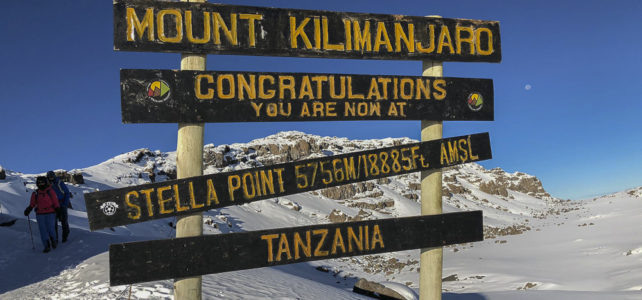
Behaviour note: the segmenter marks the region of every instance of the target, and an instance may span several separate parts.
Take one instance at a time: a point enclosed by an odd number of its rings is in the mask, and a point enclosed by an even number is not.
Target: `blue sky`
[[[638,33],[642,26],[642,1],[302,1],[222,1],[242,5],[408,15],[439,15],[449,18],[462,18],[500,21],[503,60],[500,64],[447,62],[443,65],[445,77],[493,78],[495,87],[495,122],[444,122],[444,137],[490,131],[494,159],[481,164],[488,168],[499,167],[510,172],[519,171],[538,176],[552,195],[563,198],[580,199],[642,185],[642,75],[642,35]],[[119,52],[113,51],[112,1],[42,1],[3,1],[0,22],[0,165],[8,169],[29,173],[45,172],[50,169],[72,169],[94,165],[118,154],[142,147],[172,152],[176,146],[177,124],[122,124],[120,111],[119,68],[179,69],[179,54]],[[419,139],[419,121],[370,121],[364,122],[247,123],[206,124],[205,143],[223,144],[248,141],[284,130],[297,130],[314,134],[362,139],[406,136]],[[415,61],[341,60],[209,55],[206,69],[215,70],[421,75],[421,62]]]

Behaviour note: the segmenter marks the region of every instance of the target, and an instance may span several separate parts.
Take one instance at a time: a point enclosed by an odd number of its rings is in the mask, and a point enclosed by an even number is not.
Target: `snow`
[[[642,187],[584,201],[564,201],[541,194],[508,189],[508,196],[486,193],[479,188],[481,183],[507,179],[508,185],[533,176],[517,172],[508,174],[499,169],[487,170],[475,163],[444,170],[444,186],[453,192],[444,194],[444,212],[483,209],[486,239],[481,242],[447,246],[444,250],[443,299],[642,299]],[[5,170],[8,178],[0,181],[0,221],[18,219],[14,226],[0,226],[0,299],[173,299],[173,286],[170,280],[109,287],[108,274],[108,244],[174,237],[174,229],[168,225],[172,218],[89,232],[83,193],[149,182],[148,170],[169,174],[175,166],[175,154],[139,149],[115,157],[95,166],[74,170],[83,174],[86,184],[68,185],[74,196],[72,202],[75,209],[69,211],[71,229],[70,240],[48,254],[42,254],[35,217],[29,223],[22,213],[28,202],[37,175]],[[412,299],[417,299],[419,250],[403,251],[207,275],[203,276],[203,295],[205,299],[370,299],[350,291],[359,277],[381,283]],[[213,234],[327,223],[333,209],[352,218],[364,210],[369,218],[386,218],[419,215],[420,205],[413,195],[420,195],[410,185],[419,181],[418,173],[393,177],[389,183],[374,183],[373,190],[357,194],[353,199],[333,200],[313,192],[272,199],[205,212],[205,234]],[[207,145],[205,150],[223,153],[226,146],[231,150],[225,155],[235,159],[254,152],[241,149],[271,144],[293,146],[300,140],[315,141],[326,146],[308,157],[350,152],[412,142],[408,138],[358,141],[332,137],[323,137],[297,132],[282,132],[244,144]],[[263,165],[264,160],[240,161],[224,167],[208,166],[206,173]],[[395,205],[375,208],[375,204],[391,200]],[[168,180],[168,175],[156,175],[156,181]],[[264,158],[276,158],[277,154],[267,153]],[[28,225],[33,231],[34,251]]]

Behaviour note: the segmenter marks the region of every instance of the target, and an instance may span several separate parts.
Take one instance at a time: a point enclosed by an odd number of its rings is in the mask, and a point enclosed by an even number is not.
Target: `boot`
[[[51,239],[51,247],[54,249],[56,249],[57,245],[57,241],[52,238]]]
[[[51,249],[48,241],[43,251],[43,253],[47,253],[50,252]]]

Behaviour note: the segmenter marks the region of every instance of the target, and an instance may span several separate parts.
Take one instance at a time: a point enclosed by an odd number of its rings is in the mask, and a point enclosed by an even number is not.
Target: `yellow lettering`
[[[276,168],[278,169],[274,169],[274,173],[275,171],[277,174],[279,186],[280,191],[282,194],[285,190],[284,189],[284,182],[282,177],[282,173],[284,169],[285,168]]]
[[[300,116],[301,117],[310,117],[311,115],[308,107],[308,103],[303,101]]]
[[[279,236],[278,234],[270,234],[268,235],[262,235],[261,238],[262,240],[266,240],[267,241],[268,249],[268,262],[272,262],[273,260],[273,253],[272,240],[273,240]]]
[[[352,157],[347,158],[343,158],[343,165],[345,169],[346,176],[346,180],[354,179],[358,178],[356,176],[356,171],[354,165],[354,157],[350,156]]]
[[[271,75],[259,75],[259,92],[258,94],[260,99],[270,99],[274,97],[276,93],[274,89],[268,89],[266,92],[264,85],[265,80],[268,80],[272,86],[275,82],[274,77]]]
[[[408,34],[405,33],[401,24],[399,23],[394,23],[395,37],[395,52],[401,52],[401,40],[403,40],[407,48],[409,53],[413,53],[415,49],[414,38],[414,23],[408,23]]]
[[[425,79],[425,81],[421,79],[418,78],[416,81],[416,90],[415,99],[417,100],[422,99],[422,93],[424,98],[425,99],[431,99],[430,92],[430,79]]]
[[[247,93],[249,99],[256,99],[255,80],[256,75],[249,75],[250,82],[248,83],[246,79],[243,75],[244,74],[237,74],[238,90],[239,100],[241,100],[245,99],[245,93]]]
[[[296,23],[296,17],[290,16],[289,20],[290,22],[290,42],[291,48],[295,49],[298,48],[297,37],[300,36],[305,45],[306,48],[311,49],[312,46],[308,37],[304,30],[304,28],[311,19],[307,16],[299,25],[297,28]]]
[[[245,199],[250,199],[255,197],[256,195],[256,188],[253,180],[252,179],[252,174],[248,172],[242,175],[242,179],[243,193]],[[251,194],[249,189],[248,191],[248,177],[249,179],[249,183],[251,183]]]
[[[172,199],[173,198],[165,199],[163,196],[163,192],[171,189],[171,186],[163,186],[165,187],[161,187],[157,188],[157,197],[160,209],[160,214],[166,214],[171,213],[175,210],[171,209],[169,210],[165,208],[165,203],[171,201]]]
[[[217,77],[217,94],[219,99],[231,99],[235,97],[235,89],[234,76],[231,74],[222,74]],[[226,95],[225,92],[223,82],[225,80],[226,80],[228,85],[228,92]]]
[[[230,198],[231,201],[235,201],[234,194],[235,191],[241,188],[241,181],[240,176],[236,175],[229,175],[228,178],[228,191]],[[236,184],[232,182],[236,180]]]
[[[446,165],[450,163],[448,159],[448,157],[447,153],[446,148],[443,142],[441,144],[440,164],[442,165]],[[445,160],[445,164],[444,162]]]
[[[138,192],[134,191],[131,191],[127,193],[125,197],[125,201],[128,207],[133,208],[136,212],[134,215],[129,209],[128,213],[128,217],[135,220],[139,219],[141,215],[141,210],[140,206],[137,205],[132,203],[130,197],[134,196],[134,197],[138,198],[139,196]]]
[[[343,19],[344,24],[345,40],[345,47],[348,51],[352,50],[352,38],[351,29],[350,20],[346,19]]]
[[[375,78],[373,77],[371,80],[369,91],[367,97],[367,99],[375,99],[379,100],[382,99],[381,94],[380,95],[378,84]]]
[[[303,76],[302,79],[299,95],[298,99],[302,99],[307,96],[309,100],[313,100],[314,96],[309,76]]]
[[[432,24],[430,25],[429,26],[429,36],[430,46],[427,48],[423,48],[420,41],[417,41],[416,44],[417,51],[423,53],[431,53],[434,51],[435,47],[435,35],[434,31],[435,31],[434,27],[436,27]]]
[[[392,52],[393,50],[387,31],[383,22],[377,22],[376,38],[374,47],[374,51],[378,52],[381,45],[385,45],[388,52]]]
[[[286,235],[283,232],[280,236],[279,244],[279,248],[276,257],[276,261],[281,261],[281,258],[283,253],[287,254],[287,260],[292,259],[292,257]]]
[[[321,249],[324,243],[326,237],[328,233],[328,229],[316,229],[312,231],[313,236],[314,235],[321,235],[320,241],[318,243],[314,251],[313,255],[316,257],[323,256],[327,256],[329,252],[327,251],[321,251]]]
[[[445,89],[446,83],[447,82],[443,79],[437,79],[433,81],[433,87],[435,91],[435,92],[432,93],[433,97],[437,100],[444,100],[447,94]]]
[[[449,31],[448,27],[442,24],[439,39],[439,43],[437,49],[437,53],[442,53],[443,51],[443,47],[446,46],[449,48],[451,54],[455,52],[454,51],[452,44],[452,40]]]
[[[299,260],[300,256],[299,251],[300,247],[303,251],[303,252],[306,257],[311,257],[311,244],[310,231],[306,231],[305,235],[306,237],[306,242],[304,243],[301,238],[298,232],[294,233],[294,249],[295,254],[294,258]]]
[[[208,187],[207,196],[207,206],[211,206],[211,203],[214,202],[218,206],[219,202],[215,188],[212,180],[208,178],[207,183]],[[230,200],[234,201],[232,192],[230,192],[232,199]],[[239,177],[237,175],[233,175],[231,176],[235,176]],[[201,207],[203,206],[202,204]]]
[[[347,226],[348,246],[348,252],[352,252],[353,250],[352,242],[353,240],[356,246],[359,251],[363,251],[363,243],[362,226],[359,226],[359,235],[358,240],[353,228],[350,225],[348,228]]]
[[[158,37],[160,41],[168,43],[181,43],[183,36],[183,30],[182,26],[183,22],[182,20],[182,16],[178,10],[172,9],[165,9],[167,10],[162,10],[158,12],[157,19],[157,25],[156,23],[158,33]],[[174,21],[176,29],[176,36],[172,37],[167,37],[165,34],[165,27],[164,17],[167,15],[174,15]]]
[[[154,190],[154,188],[149,188],[151,189],[140,190],[141,193],[145,195],[146,200],[147,204],[148,216],[150,217],[154,215],[153,211],[153,207],[152,203],[151,194]]]
[[[337,252],[337,246],[340,246],[344,254],[346,251],[345,247],[341,233],[340,228],[336,228],[332,246],[331,254],[336,254]]]
[[[322,95],[323,86],[323,82],[327,81],[329,77],[325,76],[314,76],[310,79],[316,83],[316,87],[317,93],[316,99],[322,99],[323,93]]]
[[[342,44],[331,44],[329,43],[328,20],[326,16],[322,17],[323,31],[323,48],[327,50],[334,50],[343,51],[344,49],[344,45]]]
[[[453,163],[458,162],[459,156],[458,150],[456,142],[452,143],[452,145],[450,141],[447,142],[448,147],[449,157],[450,162]]]
[[[370,21],[365,21],[363,31],[361,31],[360,25],[358,20],[353,20],[354,42],[354,50],[363,52],[363,50],[370,51],[372,50],[371,38],[370,25]]]
[[[135,39],[134,28],[140,39],[142,39],[144,34],[145,30],[147,30],[147,36],[149,41],[154,41],[154,24],[153,20],[154,16],[153,8],[147,8],[142,22],[140,22],[134,8],[128,6],[126,10],[126,14],[127,30],[126,28],[127,41],[134,41]]]
[[[464,27],[457,25],[456,26],[456,37],[455,35],[457,54],[461,54],[462,50],[462,43],[465,43],[464,42],[469,44],[470,52],[469,54],[473,55],[475,50],[474,40],[475,36],[474,35],[474,31],[472,27]],[[469,37],[465,38],[461,36],[463,31],[467,32]]]
[[[412,99],[412,93],[414,89],[414,82],[412,79],[408,78],[401,78],[400,83],[400,97],[404,100],[408,100]],[[406,90],[410,91],[410,94],[406,94]],[[407,90],[405,85],[409,85],[409,87]]]
[[[285,99],[285,91],[286,89],[290,91],[290,99],[294,99],[296,98],[295,91],[295,86],[294,77],[292,76],[288,76],[284,75],[278,77],[279,79],[279,99]],[[288,82],[287,84],[284,82]]]
[[[372,237],[371,247],[370,250],[374,250],[376,246],[377,242],[378,243],[380,244],[380,248],[384,248],[384,244],[381,232],[380,231],[379,225],[374,225]]]
[[[389,78],[378,78],[378,82],[382,84],[383,86],[383,98],[388,98],[388,85],[392,80]]]
[[[340,76],[340,94],[337,95],[336,92],[335,85],[334,76],[329,76],[330,97],[334,99],[341,99],[345,97],[345,76]]]
[[[197,204],[196,202],[193,184],[190,180],[189,185],[190,200],[191,206],[194,209],[200,208],[205,206],[204,205],[203,203]],[[216,204],[218,204],[218,200],[216,198]],[[208,207],[210,201],[208,199]],[[209,190],[208,193],[209,195]],[[214,194],[215,196],[215,191]]]
[[[213,76],[210,74],[200,74],[196,76],[195,81],[195,94],[197,98],[202,100],[207,99],[212,99],[214,96],[214,91],[212,88],[208,88],[206,94],[201,94],[202,90],[201,81],[206,80],[211,85],[214,81]]]
[[[188,41],[192,43],[203,44],[209,42],[211,36],[210,27],[210,12],[203,12],[203,16],[204,20],[203,22],[204,26],[204,32],[202,38],[195,38],[193,35],[192,11],[186,9],[185,13],[185,17],[186,33]]]
[[[174,183],[173,187],[175,202],[176,211],[179,212],[189,210],[190,206],[184,207],[183,208],[180,204],[180,198],[179,194],[178,185]]]
[[[248,34],[249,46],[252,47],[256,47],[255,21],[263,19],[261,14],[239,14],[239,19],[243,20],[247,19],[248,21]]]
[[[460,159],[462,162],[466,162],[468,159],[468,152],[466,146],[466,141],[465,139],[461,139],[457,142],[459,150],[462,154],[460,154]]]
[[[471,138],[469,135],[467,139],[468,143],[468,147],[471,161],[472,160],[478,160],[479,158],[479,156],[477,155],[473,155],[471,142]]]
[[[230,14],[230,27],[228,27],[220,14],[216,12],[212,12],[212,16],[214,39],[214,44],[219,45],[221,44],[221,36],[220,34],[221,28],[228,42],[232,45],[238,45],[237,17],[237,14],[233,13]]]
[[[352,76],[347,76],[348,88],[348,98],[351,99],[364,99],[364,95],[362,94],[353,94],[352,83]]]
[[[250,103],[252,107],[255,110],[256,116],[257,117],[261,116],[260,115],[260,110],[263,105],[263,103],[258,103],[252,102]]]
[[[493,35],[491,30],[487,28],[477,28],[475,32],[476,42],[476,49],[478,54],[485,55],[490,55],[494,52],[493,43]],[[487,35],[487,42],[488,40],[487,46],[488,46],[486,50],[481,49],[481,35],[484,31]]]

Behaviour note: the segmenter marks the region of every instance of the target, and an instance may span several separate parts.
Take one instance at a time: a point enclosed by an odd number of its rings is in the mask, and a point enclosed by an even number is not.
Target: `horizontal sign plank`
[[[128,243],[111,245],[109,250],[110,282],[111,286],[141,282],[186,277],[327,259],[416,249],[479,241],[483,241],[483,218],[482,211],[473,211],[444,214],[317,225],[246,232]]]
[[[439,168],[488,159],[492,157],[488,132],[471,135],[350,153],[346,154],[310,159],[262,167],[154,183],[84,194],[90,228],[94,230],[198,212],[228,206],[242,204],[265,199],[289,195],[341,185],[414,172]]]
[[[493,81],[489,79],[405,76],[330,74],[235,72],[218,71],[136,70],[124,69],[121,73],[121,98],[122,118],[125,123],[234,122],[307,121],[372,120],[466,120],[489,121],[494,119],[494,104]]]
[[[358,13],[256,7],[206,3],[190,3],[147,1],[126,1],[116,0],[114,4],[114,50],[135,51],[176,52],[273,56],[295,56],[299,57],[417,60],[500,62],[501,56],[499,22],[491,21]]]

